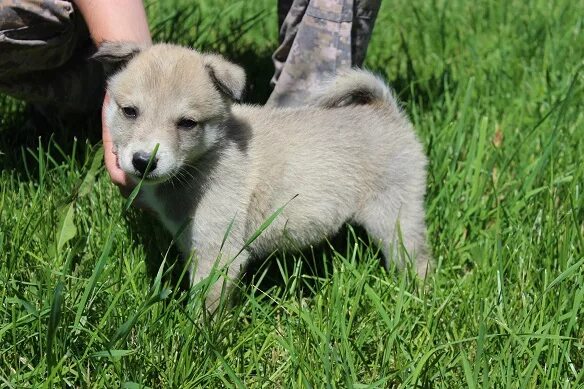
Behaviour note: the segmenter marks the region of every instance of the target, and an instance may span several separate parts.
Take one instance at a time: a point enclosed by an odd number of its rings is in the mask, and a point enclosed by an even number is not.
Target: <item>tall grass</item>
[[[285,256],[270,259],[274,266],[259,266],[253,277],[240,283],[239,302],[211,317],[202,310],[201,286],[185,292],[166,281],[175,257],[157,223],[137,212],[123,213],[124,203],[101,167],[100,150],[76,128],[43,128],[39,133],[26,133],[27,112],[21,103],[0,96],[0,387],[72,386],[79,387],[472,387],[579,387],[584,385],[584,164],[584,33],[584,3],[570,1],[418,1],[383,2],[365,66],[385,76],[394,87],[426,147],[430,159],[427,204],[429,239],[437,265],[436,274],[420,284],[407,274],[382,269],[376,252],[348,230],[345,247],[296,259]],[[221,52],[250,70],[249,101],[265,102],[272,71],[269,56],[278,43],[274,1],[247,2],[174,0],[147,4],[155,38]]]

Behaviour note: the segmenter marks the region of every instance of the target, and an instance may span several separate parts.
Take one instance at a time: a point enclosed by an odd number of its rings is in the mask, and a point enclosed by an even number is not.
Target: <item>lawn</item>
[[[124,213],[125,203],[102,167],[96,128],[42,128],[38,133],[27,130],[27,106],[0,95],[0,387],[275,387],[408,387],[529,387],[584,387],[584,2],[567,0],[547,1],[384,1],[381,7],[365,66],[388,79],[411,118],[429,156],[427,215],[429,241],[436,264],[436,272],[422,283],[408,273],[382,269],[376,252],[348,231],[346,247],[302,257],[279,256],[238,285],[239,302],[210,316],[203,312],[200,287],[184,293],[161,277],[175,257],[169,239],[155,222],[134,209]],[[269,94],[268,81],[273,72],[270,56],[277,43],[276,1],[176,1],[149,2],[148,11],[154,38],[218,51],[247,68],[250,81],[248,101],[263,103]]]

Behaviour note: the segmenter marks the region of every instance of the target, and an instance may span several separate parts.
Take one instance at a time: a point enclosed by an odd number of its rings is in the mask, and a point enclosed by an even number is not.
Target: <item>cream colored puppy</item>
[[[229,279],[236,279],[250,256],[265,256],[279,248],[308,246],[334,234],[346,223],[360,224],[380,244],[387,263],[394,260],[401,268],[410,260],[420,276],[425,275],[430,263],[425,240],[424,205],[426,157],[409,121],[398,107],[388,88],[383,82],[367,72],[354,70],[338,77],[305,108],[281,109],[237,104],[245,87],[245,71],[221,57],[167,44],[158,44],[142,50],[130,43],[106,43],[99,48],[96,58],[119,67],[107,84],[111,101],[106,117],[120,166],[128,175],[146,178],[140,199],[154,209],[168,230],[175,236],[184,224],[186,228],[177,239],[180,249],[187,257],[194,253],[190,276],[192,285],[209,275],[214,265],[226,266]],[[279,208],[285,205],[284,209],[267,229],[246,249],[240,253],[245,241]],[[218,282],[209,292],[206,303],[213,307],[222,287]],[[146,167],[157,144],[158,149],[147,172]],[[223,246],[224,237],[228,228],[230,232]]]

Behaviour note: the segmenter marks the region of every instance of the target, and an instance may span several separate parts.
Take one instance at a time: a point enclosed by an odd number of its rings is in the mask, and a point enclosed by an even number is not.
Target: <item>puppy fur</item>
[[[107,83],[110,103],[106,111],[106,123],[110,130],[120,167],[129,175],[139,177],[143,175],[132,161],[137,154],[151,156],[157,143],[156,167],[145,174],[140,200],[154,210],[171,234],[176,235],[183,225],[187,227],[177,238],[180,250],[188,257],[194,253],[190,273],[191,285],[205,279],[215,266],[226,266],[229,281],[236,279],[250,256],[265,256],[280,248],[309,246],[335,234],[346,222],[362,225],[371,237],[379,242],[387,264],[393,260],[400,268],[410,262],[422,278],[432,266],[426,244],[424,205],[426,157],[411,125],[383,81],[363,70],[352,70],[338,76],[303,108],[283,109],[238,104],[245,86],[245,73],[241,68],[219,56],[168,44],[157,44],[145,49],[126,43],[104,43],[95,56],[103,61],[122,65]],[[250,247],[240,253],[245,241],[282,205],[284,210]],[[222,292],[218,281],[209,291],[207,303],[211,308]],[[222,248],[224,237],[231,224],[231,230]]]

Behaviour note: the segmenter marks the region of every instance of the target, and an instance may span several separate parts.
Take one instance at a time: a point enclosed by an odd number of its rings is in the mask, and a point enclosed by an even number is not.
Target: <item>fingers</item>
[[[127,176],[125,172],[120,168],[117,160],[117,156],[113,150],[113,143],[111,138],[111,134],[105,120],[106,111],[110,100],[108,95],[106,93],[102,109],[102,137],[104,149],[104,160],[106,169],[113,183],[119,187],[120,191],[124,197],[128,197],[135,185],[136,185],[131,178]]]

